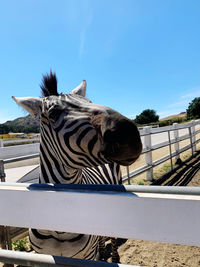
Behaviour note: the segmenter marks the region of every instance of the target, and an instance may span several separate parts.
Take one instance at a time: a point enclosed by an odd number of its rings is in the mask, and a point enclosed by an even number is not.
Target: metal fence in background
[[[127,169],[127,174],[123,176],[123,182],[128,181],[129,185],[131,183],[130,179],[134,178],[143,173],[146,172],[146,178],[149,182],[153,180],[153,168],[166,161],[170,159],[171,171],[173,168],[173,163],[172,159],[180,160],[180,154],[190,149],[191,149],[192,156],[196,150],[196,145],[200,142],[200,138],[197,138],[197,136],[200,132],[200,120],[196,120],[188,123],[182,124],[175,123],[171,126],[162,127],[158,128],[153,128],[149,126],[144,127],[140,132],[141,137],[143,142],[143,149],[142,154],[145,154],[145,165],[131,172],[128,166]],[[169,153],[165,156],[154,161],[153,162],[152,152],[165,147],[169,147]],[[165,133],[165,139],[163,142],[162,138],[157,142],[153,141],[155,134],[161,134]],[[180,142],[185,140],[189,140],[189,144],[185,145],[184,147],[180,148]],[[182,135],[180,135],[180,131],[184,131]],[[172,146],[174,146],[174,152],[172,152]]]
[[[170,160],[171,169],[173,169],[173,163],[172,159],[175,158],[176,161],[180,159],[180,154],[190,149],[191,149],[192,156],[196,150],[196,146],[200,141],[200,136],[198,139],[197,136],[200,132],[200,120],[196,120],[188,123],[182,124],[175,123],[171,126],[152,128],[151,126],[147,126],[140,130],[140,134],[142,139],[143,146],[143,150],[142,152],[145,156],[145,165],[135,170],[131,171],[129,167],[127,167],[125,176],[123,174],[123,182],[128,181],[129,185],[131,183],[130,179],[135,178],[142,173],[146,172],[146,180],[152,181],[154,176],[153,172],[153,168],[166,161]],[[34,158],[39,156],[39,150],[38,152],[30,155],[26,154],[23,156],[10,158],[5,160],[0,159],[0,176],[1,182],[5,180],[4,168],[4,164],[27,159]],[[152,153],[157,150],[168,147],[168,154],[158,159],[153,161]],[[185,140],[188,140],[188,144],[181,148],[179,143]],[[165,138],[160,138],[162,134],[165,134]],[[183,131],[182,135],[179,131]],[[39,141],[39,139],[36,140]],[[11,141],[14,142],[14,140]],[[18,140],[15,141],[18,142]]]
[[[28,138],[24,139],[23,138],[19,139],[14,139],[4,140],[0,140],[0,147],[4,147],[5,143],[6,145],[9,144],[14,144],[27,142],[31,142],[35,143],[40,141],[40,139],[38,138],[32,138],[26,139]]]

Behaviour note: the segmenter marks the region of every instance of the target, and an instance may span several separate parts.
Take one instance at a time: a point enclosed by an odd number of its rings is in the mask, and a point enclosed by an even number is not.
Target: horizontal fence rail
[[[130,265],[102,262],[76,259],[63,257],[54,256],[41,254],[36,254],[21,252],[12,251],[4,250],[0,250],[0,261],[12,264],[17,264],[29,266],[35,266],[62,267],[135,267],[137,266]]]
[[[5,147],[1,147],[0,150],[0,159],[5,160],[9,159],[10,158],[20,157],[32,154],[39,153],[39,148],[40,144],[39,143],[35,143],[33,144],[29,144],[17,145]]]
[[[134,187],[125,186],[73,185],[69,186],[65,185],[17,184],[12,184],[2,183],[0,186],[0,203],[6,203],[0,206],[0,225],[4,225],[22,227],[79,233],[125,238],[131,238],[147,240],[200,246],[200,230],[199,226],[200,214],[200,189],[196,188],[185,188],[177,194],[176,188],[172,191],[173,187],[164,189],[168,191],[163,195],[163,189],[157,186],[143,190],[140,186]],[[160,188],[161,191],[156,191]]]
[[[200,188],[194,187],[131,186],[115,185],[72,185],[32,184],[0,183],[0,202],[5,204],[0,206],[0,225],[16,226],[21,227],[29,227],[41,229],[107,236],[147,240],[180,244],[200,246],[200,230],[199,226],[200,216]],[[20,264],[28,266],[60,266],[89,267],[107,266],[114,267],[124,267],[129,265],[107,263],[74,259],[44,255],[0,250],[0,262]]]
[[[38,142],[41,140],[38,138],[27,138],[29,139],[25,138],[19,138],[21,139],[16,139],[4,140],[0,140],[0,147],[4,147],[5,144],[14,144],[28,142]]]

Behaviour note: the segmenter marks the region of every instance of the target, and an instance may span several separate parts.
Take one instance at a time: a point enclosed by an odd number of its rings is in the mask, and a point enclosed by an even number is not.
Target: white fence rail
[[[85,185],[61,185],[27,184],[16,184],[0,183],[0,202],[5,204],[0,206],[0,225],[24,227],[29,227],[40,229],[52,230],[106,236],[147,240],[196,246],[200,246],[200,229],[199,225],[200,217],[200,188],[163,187],[153,186],[149,187],[133,186]]]
[[[38,142],[41,140],[38,138],[32,138],[26,139],[20,138],[22,139],[16,139],[4,140],[0,140],[0,147],[4,147],[5,144],[11,144],[15,143],[15,144],[19,143],[28,142]]]
[[[14,265],[9,265],[12,264],[19,264],[20,266],[49,267],[138,267],[136,266],[128,265],[113,263],[111,263],[96,261],[83,260],[72,258],[61,257],[48,255],[41,254],[37,254],[22,252],[11,251],[5,250],[0,250],[0,261],[10,263],[10,264],[3,267],[14,267]]]
[[[0,150],[0,159],[6,160],[9,159],[17,157],[22,157],[28,155],[39,153],[39,143],[34,143],[36,144],[29,144],[5,147],[1,147]]]
[[[153,168],[166,161],[170,159],[171,165],[171,169],[173,169],[172,159],[175,158],[176,160],[180,159],[180,154],[190,149],[191,149],[192,156],[196,150],[196,145],[200,142],[200,138],[195,137],[200,133],[200,120],[195,120],[197,121],[192,121],[188,123],[183,124],[179,124],[175,123],[171,126],[162,127],[158,128],[151,128],[149,125],[142,130],[140,130],[140,134],[142,139],[143,145],[143,149],[142,154],[145,154],[145,165],[131,172],[130,172],[128,167],[127,169],[127,175],[123,176],[123,181],[128,181],[130,185],[130,179],[135,177],[144,172],[146,172],[146,179],[150,181],[153,179]],[[158,149],[165,148],[163,147],[168,147],[169,151],[167,155],[154,161],[153,162],[152,152]],[[189,144],[185,145],[184,147],[180,148],[179,143],[184,140],[188,140]],[[174,152],[171,151],[174,145]]]

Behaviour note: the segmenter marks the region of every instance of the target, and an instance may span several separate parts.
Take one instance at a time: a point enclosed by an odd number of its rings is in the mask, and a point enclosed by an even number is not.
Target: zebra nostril
[[[120,149],[120,145],[118,143],[114,143],[110,145],[110,150],[111,154],[118,154]]]
[[[104,138],[103,136],[105,142],[109,144],[109,143],[113,143],[115,139],[115,135],[114,134],[111,130],[107,130],[104,134]]]
[[[101,151],[101,153],[105,156],[111,156],[116,155],[120,153],[120,145],[117,143],[108,143],[104,145]]]

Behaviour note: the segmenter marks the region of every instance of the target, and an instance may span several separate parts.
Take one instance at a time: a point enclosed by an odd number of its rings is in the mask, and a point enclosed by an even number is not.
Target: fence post
[[[6,249],[6,248],[10,250],[12,250],[12,244],[10,232],[10,227],[8,226],[0,226],[0,241],[1,247]],[[4,161],[2,160],[0,160],[0,180],[1,182],[5,182],[5,178],[4,165]],[[14,265],[12,264],[6,264],[8,263],[4,264],[4,267],[14,267]]]
[[[0,244],[2,248],[2,249],[6,249],[6,235],[5,228],[4,226],[0,226]],[[0,160],[0,182],[5,182],[5,177],[4,168],[4,164],[3,160]]]
[[[6,249],[6,242],[5,235],[6,237],[5,232],[5,227],[0,225],[0,244],[2,249]]]
[[[170,131],[168,131],[168,136],[169,146],[170,160],[171,166],[171,170],[173,170],[173,166],[172,155],[171,140],[170,135]]]
[[[4,165],[4,161],[2,160],[0,160],[0,180],[1,182],[5,182],[5,178]]]
[[[12,243],[10,233],[10,227],[8,226],[0,226],[0,243],[2,248],[6,248],[12,250]],[[4,170],[4,163],[2,159],[0,161],[0,180],[1,182],[5,182],[6,181],[5,178],[6,176]],[[5,265],[4,263],[4,267],[15,267],[13,266],[15,265],[6,263]]]
[[[175,158],[176,162],[176,164],[182,163],[181,162],[179,151],[179,140],[178,142],[179,136],[178,127],[178,123],[173,123],[174,132],[174,136],[175,140],[174,146],[176,154]]]
[[[126,167],[128,180],[128,185],[131,185],[130,178],[129,166]]]
[[[150,166],[152,167],[148,170],[147,170],[146,174],[146,178],[148,181],[152,181],[153,180],[153,176],[152,159],[151,142],[151,126],[148,126],[144,127],[144,128],[146,135],[144,136],[144,140],[145,148],[149,150],[146,154],[145,152],[145,157],[146,165]]]
[[[4,147],[3,140],[0,140],[0,147]]]
[[[193,149],[193,152],[196,152],[196,141],[195,126],[195,120],[192,120],[191,123],[191,137]]]
[[[2,160],[0,160],[0,180],[1,182],[5,182],[5,178],[4,165],[4,161]]]

